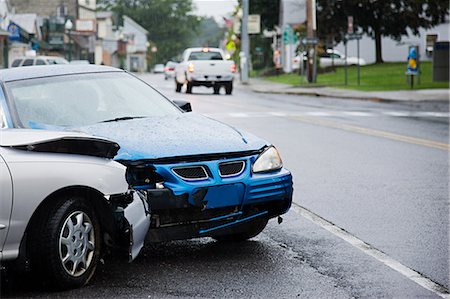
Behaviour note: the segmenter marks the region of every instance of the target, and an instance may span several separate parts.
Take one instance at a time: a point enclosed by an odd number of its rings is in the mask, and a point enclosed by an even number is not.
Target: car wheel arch
[[[105,234],[113,237],[114,223],[114,219],[104,195],[99,191],[91,187],[83,186],[69,186],[55,191],[46,197],[39,205],[34,212],[29,221],[20,245],[19,256],[18,260],[26,263],[25,266],[27,266],[30,254],[29,253],[27,244],[35,232],[34,229],[38,227],[42,220],[49,216],[49,212],[54,205],[56,205],[61,198],[66,198],[69,196],[79,196],[85,198],[92,207],[98,218],[103,234],[101,242],[104,242]]]

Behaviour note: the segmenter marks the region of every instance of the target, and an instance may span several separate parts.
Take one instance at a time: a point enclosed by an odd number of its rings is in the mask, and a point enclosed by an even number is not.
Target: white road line
[[[344,111],[343,114],[351,116],[364,116],[362,117],[369,116],[374,116],[374,114],[372,113],[363,112],[353,111]]]
[[[450,299],[450,294],[448,289],[426,277],[413,269],[408,267],[367,243],[318,215],[295,203],[292,203],[293,209],[302,216],[323,228],[357,248],[364,252],[366,254],[374,258],[426,289],[443,298]]]
[[[229,113],[229,116],[239,118],[243,118],[248,117],[250,116],[246,113]]]
[[[212,117],[251,118],[278,117],[303,116],[311,116],[324,117],[341,116],[343,115],[357,117],[373,117],[386,115],[396,117],[427,117],[448,118],[450,117],[450,113],[442,112],[418,112],[396,111],[365,112],[353,111],[312,111],[296,112],[268,111],[259,111],[257,112],[248,112],[244,113],[240,112],[218,113],[205,113],[206,116]]]
[[[287,116],[287,114],[282,112],[269,112],[269,114],[274,116],[283,117]]]
[[[304,114],[311,116],[331,116],[331,113],[327,112],[313,111],[309,111],[311,112],[307,112]]]
[[[401,117],[405,117],[410,116],[410,112],[398,111],[382,111],[381,113],[385,115],[392,116]]]
[[[415,115],[413,116],[417,116],[422,117],[420,116],[427,117],[441,117],[446,118],[450,117],[450,115],[449,113],[439,112],[417,112],[413,114]]]

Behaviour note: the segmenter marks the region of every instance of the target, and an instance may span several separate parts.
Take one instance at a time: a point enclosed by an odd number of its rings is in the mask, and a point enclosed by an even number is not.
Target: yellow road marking
[[[289,117],[288,118],[302,122],[315,125],[332,128],[344,130],[345,131],[358,133],[373,136],[399,141],[412,144],[420,145],[443,150],[449,150],[450,146],[448,143],[444,143],[435,141],[412,137],[388,132],[345,124],[341,124],[336,122],[329,121],[321,119],[298,116]]]

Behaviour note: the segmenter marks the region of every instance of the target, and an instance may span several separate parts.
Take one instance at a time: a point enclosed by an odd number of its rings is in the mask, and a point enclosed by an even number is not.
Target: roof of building
[[[112,18],[113,16],[113,12],[109,11],[100,11],[96,13],[96,17],[97,19],[101,19]]]
[[[123,16],[124,22],[124,28],[127,21],[131,26],[136,28],[138,30],[145,34],[148,34],[148,31],[140,25],[135,21],[129,17],[125,15]]]
[[[73,65],[68,64],[64,65],[35,66],[20,67],[0,70],[0,81],[6,82],[38,78],[47,77],[68,75],[90,73],[120,72],[123,72],[123,70],[107,66],[89,65]]]
[[[10,21],[20,26],[22,29],[31,34],[36,34],[36,24],[37,14],[29,13],[25,14],[15,14],[10,16]]]

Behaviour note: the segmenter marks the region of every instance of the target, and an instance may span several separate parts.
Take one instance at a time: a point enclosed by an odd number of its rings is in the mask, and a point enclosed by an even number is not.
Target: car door
[[[3,247],[8,233],[12,204],[12,179],[8,168],[6,163],[1,155],[1,149],[0,152],[0,254],[3,250]]]

